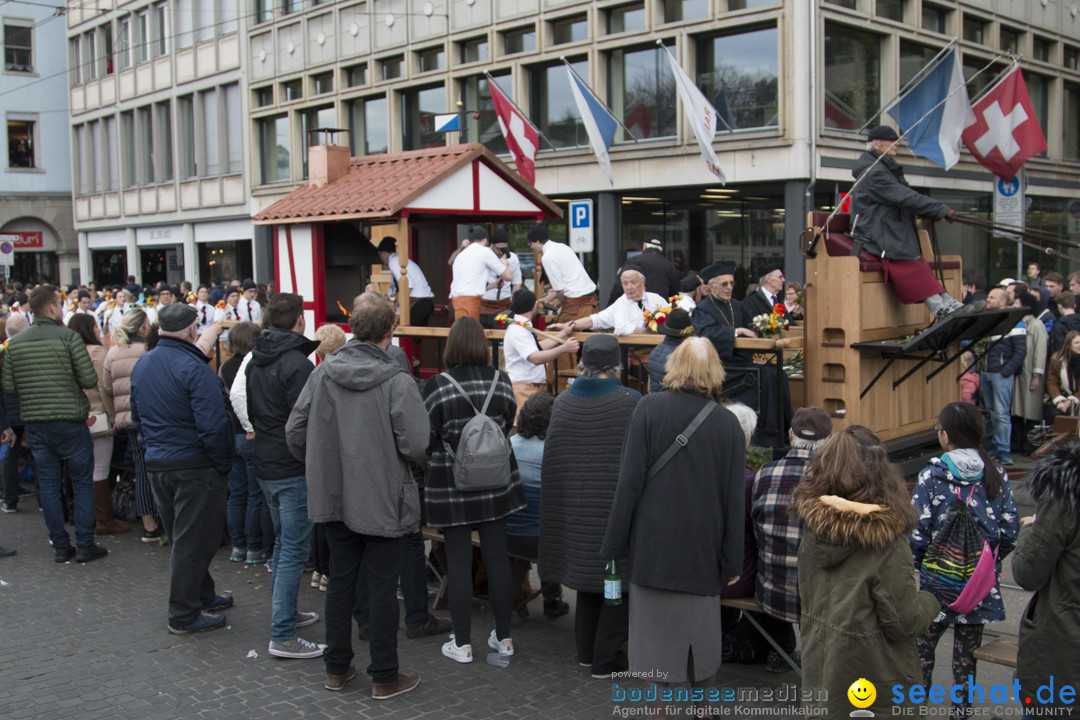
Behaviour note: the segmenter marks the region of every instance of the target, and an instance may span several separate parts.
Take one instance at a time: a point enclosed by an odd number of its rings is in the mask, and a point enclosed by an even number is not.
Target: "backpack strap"
[[[457,390],[466,400],[472,408],[475,414],[479,415],[482,412],[477,410],[470,397],[460,384],[447,372],[441,373]],[[484,410],[486,410],[487,404],[485,401]],[[490,400],[490,393],[488,397]]]
[[[498,369],[496,371],[493,380],[479,414],[487,415],[487,410],[495,392],[500,378]]]
[[[645,481],[646,486],[672,458],[679,450],[687,444],[690,438],[715,408],[720,407],[717,403],[708,399],[704,406],[682,432],[676,436],[674,441],[648,470]]]

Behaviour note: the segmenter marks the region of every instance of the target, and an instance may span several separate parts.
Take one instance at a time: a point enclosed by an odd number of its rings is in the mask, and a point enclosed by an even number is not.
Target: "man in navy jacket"
[[[227,410],[224,384],[208,366],[208,358],[194,346],[198,313],[189,305],[173,302],[158,311],[160,343],[138,361],[132,373],[130,398],[132,418],[138,427],[145,450],[145,464],[166,533],[172,542],[168,632],[182,635],[224,627],[225,616],[211,612],[233,606],[232,595],[217,595],[208,567],[220,544],[235,437]]]
[[[1011,411],[1014,376],[1022,367],[1026,354],[1026,325],[1021,321],[1004,337],[992,347],[985,357],[985,370],[981,375],[980,386],[984,405],[992,414],[993,434],[991,457],[1004,465],[1010,465],[1014,462],[1010,456]],[[1007,309],[1009,302],[1008,291],[997,286],[988,293],[987,309]],[[994,336],[989,341],[994,342],[1000,336]]]

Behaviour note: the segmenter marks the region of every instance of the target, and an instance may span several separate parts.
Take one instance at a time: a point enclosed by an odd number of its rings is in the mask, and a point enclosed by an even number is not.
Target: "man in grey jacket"
[[[370,606],[369,621],[370,665],[373,699],[386,699],[412,690],[420,681],[419,675],[399,672],[397,650],[398,608],[396,590],[406,536],[418,529],[420,505],[418,488],[406,461],[424,458],[431,430],[428,414],[414,380],[386,353],[392,339],[394,312],[383,296],[369,292],[355,299],[350,322],[354,338],[330,356],[311,374],[285,426],[287,443],[294,456],[305,459],[310,521],[325,524],[330,551],[330,581],[326,604],[326,689],[339,691],[357,672],[352,662],[351,625],[356,583],[362,560],[366,565]]]

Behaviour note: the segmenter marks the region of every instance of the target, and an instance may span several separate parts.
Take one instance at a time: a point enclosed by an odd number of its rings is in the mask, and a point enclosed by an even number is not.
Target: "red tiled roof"
[[[562,217],[562,211],[544,195],[527,183],[483,145],[474,143],[396,153],[354,157],[346,174],[334,181],[320,187],[300,186],[253,217],[254,225],[302,223],[323,220],[372,219],[392,219],[411,201],[436,185],[462,167],[479,159],[553,218]]]

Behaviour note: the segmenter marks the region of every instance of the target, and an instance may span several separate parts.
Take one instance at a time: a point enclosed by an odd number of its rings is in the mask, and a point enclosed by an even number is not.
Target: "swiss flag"
[[[510,151],[514,158],[516,168],[520,175],[531,184],[535,184],[535,159],[539,144],[539,132],[523,114],[501,92],[494,81],[489,80],[488,85],[500,127]]]
[[[982,97],[973,107],[976,120],[963,131],[962,138],[965,144],[979,162],[1006,183],[1012,180],[1026,160],[1046,150],[1047,142],[1037,118],[1026,88],[1021,70],[1017,67]]]

